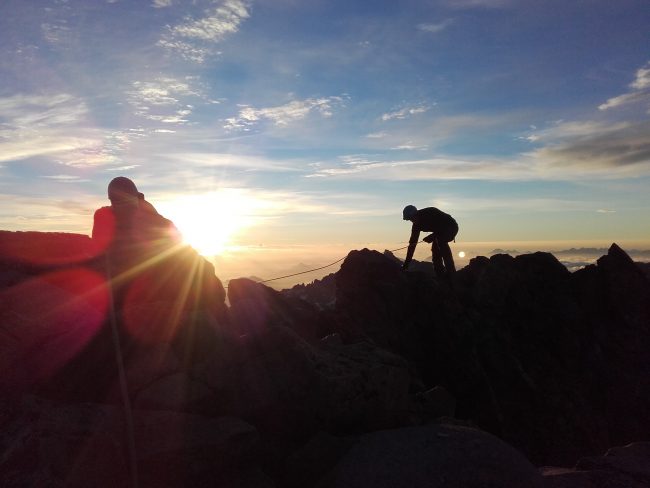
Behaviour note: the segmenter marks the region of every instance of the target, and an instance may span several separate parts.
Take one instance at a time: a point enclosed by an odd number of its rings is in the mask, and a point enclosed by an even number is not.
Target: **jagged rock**
[[[418,398],[422,400],[424,404],[424,408],[434,417],[449,417],[453,418],[455,413],[456,399],[443,387],[437,386],[419,394]]]
[[[300,338],[288,328],[270,327],[260,333],[245,337],[224,356],[215,356],[198,374],[199,379],[214,391],[221,414],[238,414],[266,431],[282,432],[289,437],[303,439],[323,428],[335,431],[365,431],[398,424],[414,410],[409,392],[413,381],[407,364],[402,358],[368,343],[362,343],[316,348]]]
[[[324,345],[333,346],[338,346],[343,344],[343,342],[340,334],[338,333],[334,333],[323,337],[320,342]]]
[[[641,442],[622,447],[611,448],[605,455],[597,457],[590,457],[579,460],[574,469],[550,467],[544,467],[541,471],[544,476],[545,488],[645,488],[650,486],[650,442]]]
[[[337,311],[347,319],[341,324],[341,334],[345,337],[359,335],[368,337],[382,347],[398,353],[414,363],[425,382],[431,386],[440,385],[448,389],[458,401],[460,416],[475,417],[484,427],[497,429],[494,402],[476,353],[475,336],[471,323],[458,298],[449,287],[422,273],[404,273],[395,261],[375,251],[364,250],[351,252],[344,262],[337,276]]]
[[[647,438],[650,431],[650,419],[645,412],[650,411],[650,358],[647,352],[650,348],[650,283],[625,252],[613,243],[606,255],[600,258],[595,265],[589,266],[573,275],[577,297],[584,309],[593,332],[594,342],[589,365],[591,371],[599,376],[593,380],[598,384],[599,391],[595,399],[605,417],[608,431],[608,445],[620,445],[639,439],[640,434]],[[603,451],[607,444],[598,451]]]
[[[319,488],[357,487],[424,488],[478,488],[492,486],[503,488],[541,488],[542,480],[536,469],[517,451],[497,438],[479,430],[456,426],[438,425],[429,425],[395,430],[375,432],[362,436],[331,472],[318,484]]]
[[[625,473],[639,480],[643,480],[650,486],[650,442],[638,442],[622,447],[616,447],[608,450],[604,456],[584,458],[578,461],[576,465],[576,469],[585,470],[595,470],[619,472]]]
[[[315,280],[308,285],[300,284],[286,290],[282,290],[281,293],[288,297],[300,299],[314,305],[320,310],[327,310],[335,308],[336,298],[336,275],[332,273],[319,280]]]
[[[317,316],[318,309],[304,300],[286,295],[262,284],[243,278],[229,281],[228,298],[231,306],[230,313],[234,324],[240,334],[256,334],[267,327],[280,326],[288,327],[296,332],[302,337],[313,342],[326,335],[326,331],[320,328]]]

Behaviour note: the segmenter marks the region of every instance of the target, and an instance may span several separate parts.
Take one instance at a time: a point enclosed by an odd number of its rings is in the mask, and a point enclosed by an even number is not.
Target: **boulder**
[[[495,437],[482,431],[459,426],[439,425],[422,426],[375,432],[361,436],[358,441],[323,480],[317,486],[321,488],[389,487],[394,488],[481,488],[489,486],[504,488],[542,488],[542,478],[534,467],[517,450]]]
[[[414,380],[406,362],[398,356],[369,343],[312,346],[290,329],[282,327],[268,327],[258,334],[245,336],[224,355],[216,355],[197,373],[197,378],[212,390],[217,399],[216,406],[220,414],[236,414],[253,423],[264,431],[285,437],[305,440],[320,429],[357,432],[395,425],[408,417],[413,408],[410,390]]]

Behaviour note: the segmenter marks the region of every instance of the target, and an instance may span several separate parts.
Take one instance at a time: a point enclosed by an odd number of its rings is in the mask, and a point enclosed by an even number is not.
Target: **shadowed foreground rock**
[[[156,265],[156,279],[171,278],[150,289],[137,279],[125,284],[119,310],[111,316],[106,281],[97,260],[84,250],[88,239],[56,234],[53,256],[47,257],[49,234],[28,233],[0,243],[0,281],[0,477],[4,486],[128,486],[130,456],[110,325],[112,316],[118,326],[129,395],[134,408],[136,447],[141,486],[318,487],[361,486],[540,486],[541,479],[524,456],[537,465],[566,466],[542,470],[544,487],[645,486],[650,457],[645,443],[650,437],[650,285],[643,270],[615,245],[596,264],[571,274],[549,253],[475,258],[458,273],[454,291],[436,280],[422,262],[405,274],[393,255],[366,250],[350,252],[337,274],[283,293],[246,279],[232,280],[228,290],[230,307],[226,307],[223,287],[206,263],[197,267],[202,286],[189,293],[182,259]],[[24,253],[17,243],[27,236],[31,242]],[[596,458],[612,446],[635,443]],[[177,296],[192,297],[178,307]],[[196,259],[192,250],[184,250],[184,257]]]
[[[377,488],[481,488],[489,486],[504,488],[542,488],[542,478],[538,472],[523,455],[497,438],[479,430],[456,426],[440,425],[423,426],[376,432],[361,436],[358,441],[318,486],[320,488],[363,488],[371,486]]]
[[[122,447],[125,427],[122,409],[113,406],[94,404],[59,405],[32,398],[23,403],[17,416],[3,426],[2,486],[9,487],[31,486],[63,487],[114,486],[128,486],[130,478],[128,467],[129,459]],[[236,418],[211,418],[177,412],[134,410],[134,434],[141,486],[200,486],[207,479],[218,481],[249,478],[254,470],[253,465],[259,438],[254,427]],[[258,470],[257,476],[264,478]]]

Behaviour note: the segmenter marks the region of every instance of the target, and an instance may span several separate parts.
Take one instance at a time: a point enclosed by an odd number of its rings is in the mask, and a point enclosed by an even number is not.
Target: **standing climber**
[[[445,277],[451,284],[451,275],[456,271],[449,243],[455,239],[458,231],[458,225],[453,217],[434,207],[430,207],[419,210],[414,205],[407,205],[403,210],[403,220],[408,220],[412,222],[412,229],[407,254],[402,269],[406,270],[411,261],[419,239],[420,232],[431,232],[431,234],[425,237],[424,241],[431,244],[433,266],[436,274],[440,278]]]

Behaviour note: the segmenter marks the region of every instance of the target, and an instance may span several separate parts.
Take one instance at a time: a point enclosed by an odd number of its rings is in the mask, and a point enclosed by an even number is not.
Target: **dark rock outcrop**
[[[480,486],[479,482],[508,486],[539,486],[540,479],[518,450],[535,463],[577,467],[542,471],[547,486],[608,486],[603,479],[644,483],[643,463],[650,458],[644,443],[591,458],[612,446],[650,439],[650,282],[640,266],[615,244],[598,262],[572,274],[549,253],[476,258],[456,274],[453,288],[435,279],[428,263],[417,263],[406,273],[392,254],[365,250],[350,252],[337,273],[283,293],[247,279],[231,280],[228,290],[229,308],[214,269],[188,248],[156,264],[153,273],[137,273],[121,282],[113,303],[103,265],[85,248],[83,236],[72,237],[67,249],[64,235],[56,235],[57,258],[48,257],[43,241],[18,257],[15,234],[9,246],[0,237],[0,321],[0,478],[11,486],[128,485],[130,463],[113,331],[117,327],[127,390],[134,409],[138,462],[143,486],[356,486],[386,483],[397,477],[408,486]],[[29,238],[46,241],[54,236],[29,234]]]
[[[571,275],[551,254],[538,253],[513,257],[502,255],[475,259],[457,274],[457,289],[453,291],[423,273],[400,273],[396,261],[369,250],[351,252],[337,274],[337,307],[340,333],[349,340],[365,336],[412,361],[427,385],[444,385],[457,399],[456,413],[521,448],[535,463],[569,463],[584,454],[601,452],[610,446],[650,436],[650,419],[641,412],[650,411],[650,391],[648,387],[650,360],[650,284],[623,251],[615,245],[598,263]]]

